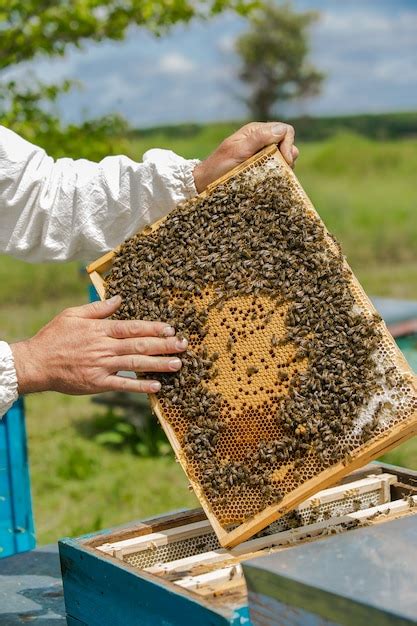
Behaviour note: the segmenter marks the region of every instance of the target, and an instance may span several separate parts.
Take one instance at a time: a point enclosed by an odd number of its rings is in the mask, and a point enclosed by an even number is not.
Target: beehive
[[[102,298],[119,293],[124,298],[117,317],[167,321],[190,340],[180,373],[159,375],[163,390],[150,401],[222,545],[234,545],[253,535],[309,496],[417,432],[417,387],[412,372],[347,264],[335,239],[328,233],[295,176],[275,146],[268,147],[218,181],[199,196],[178,206],[172,213],[87,268]]]

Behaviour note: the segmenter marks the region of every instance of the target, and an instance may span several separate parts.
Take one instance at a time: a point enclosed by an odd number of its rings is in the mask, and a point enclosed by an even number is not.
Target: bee
[[[275,334],[273,334],[271,338],[271,346],[274,348],[278,346],[279,344],[279,342]]]
[[[190,341],[181,372],[152,374],[163,384],[159,399],[161,410],[181,442],[188,463],[210,501],[230,512],[233,499],[255,491],[263,506],[282,497],[275,489],[266,468],[292,462],[297,477],[306,459],[317,458],[317,472],[337,462],[351,463],[349,438],[360,412],[384,384],[393,388],[401,383],[394,367],[383,374],[377,367],[377,351],[384,328],[354,293],[351,274],[345,263],[339,244],[330,243],[323,225],[305,204],[296,185],[283,169],[254,163],[255,176],[248,170],[209,190],[207,194],[185,201],[157,225],[125,242],[115,257],[106,282],[107,295],[121,294],[122,304],[114,317],[120,319],[162,320],[175,328],[178,336]],[[254,425],[264,417],[269,430],[267,440],[253,450],[240,435],[230,413],[230,399],[226,392],[211,395],[205,385],[220,375],[213,363],[219,358],[208,338],[227,335],[226,347],[233,368],[238,368],[240,342],[247,354],[255,345],[268,323],[272,333],[265,366],[266,377],[271,361],[280,363],[274,386],[283,386],[279,396],[262,381],[268,401],[262,406],[245,405],[245,410],[258,411]],[[362,439],[372,438],[382,412],[392,410],[382,403],[362,431]],[[253,364],[245,369],[249,378],[259,371]],[[238,463],[232,459],[237,454],[245,460]],[[242,381],[242,395],[248,393]]]

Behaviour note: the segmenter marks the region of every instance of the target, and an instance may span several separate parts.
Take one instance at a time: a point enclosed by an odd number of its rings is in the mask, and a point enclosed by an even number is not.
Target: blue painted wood
[[[174,585],[135,569],[124,563],[110,558],[84,546],[85,538],[60,540],[59,547],[67,616],[88,626],[183,626],[187,625],[216,626],[251,626],[247,606],[237,606],[235,610],[224,611],[216,610],[205,601]],[[105,531],[96,534],[103,537],[109,531]]]
[[[82,622],[76,619],[71,617],[72,616],[67,616],[67,626],[87,626],[85,622]]]
[[[393,324],[406,321],[408,320],[417,319],[417,301],[395,299],[376,297],[372,297],[371,299],[375,307],[379,312],[387,324]]]
[[[95,285],[90,284],[88,287],[88,291],[89,301],[91,302],[98,301],[101,299],[100,298],[94,286]]]
[[[35,548],[35,539],[31,499],[24,410],[24,403],[21,397],[0,421],[0,558]]]
[[[408,335],[410,336],[396,338],[397,345],[403,353],[410,366],[416,374],[417,372],[417,335]]]

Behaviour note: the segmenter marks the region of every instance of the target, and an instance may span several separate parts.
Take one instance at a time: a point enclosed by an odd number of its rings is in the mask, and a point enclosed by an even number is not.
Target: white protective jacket
[[[74,259],[91,260],[111,249],[142,228],[169,213],[178,202],[196,195],[193,172],[198,160],[187,160],[168,150],[152,149],[144,154],[142,164],[123,156],[107,157],[99,163],[63,158],[55,161],[40,148],[28,142],[11,131],[0,126],[0,253],[11,255],[29,262],[52,261],[64,261]],[[5,341],[0,341],[0,418],[17,398],[17,381],[11,348]]]

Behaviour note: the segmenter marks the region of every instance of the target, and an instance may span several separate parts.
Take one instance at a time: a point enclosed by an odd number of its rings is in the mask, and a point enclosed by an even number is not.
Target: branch
[[[187,22],[195,17],[206,18],[215,13],[229,9],[245,13],[258,4],[252,0],[65,0],[0,0],[1,45],[0,52],[0,69],[33,58],[36,54],[62,55],[69,45],[80,46],[87,40],[101,41],[105,39],[122,40],[129,26],[133,25],[142,26],[154,33],[159,34],[174,24],[180,22]]]

